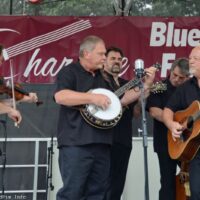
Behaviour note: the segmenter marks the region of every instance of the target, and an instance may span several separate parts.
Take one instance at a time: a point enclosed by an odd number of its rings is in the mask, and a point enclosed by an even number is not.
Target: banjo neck
[[[124,94],[124,92],[134,87],[138,86],[138,85],[140,81],[139,79],[134,79],[128,82],[124,85],[115,91],[114,93],[119,97]]]
[[[106,129],[114,127],[118,122],[122,116],[122,108],[121,103],[119,99],[119,97],[125,93],[125,91],[126,91],[139,85],[141,80],[137,78],[131,80],[118,89],[113,93],[113,92],[107,89],[103,88],[99,88],[91,90],[92,93],[97,94],[103,94],[109,96],[112,101],[112,102],[108,108],[109,109],[104,110],[97,106],[93,104],[89,104],[80,109],[81,114],[86,121],[88,123],[97,128]],[[105,73],[102,73],[103,76],[108,83],[112,86],[108,76],[107,77]]]
[[[133,79],[128,82],[124,85],[115,91],[114,93],[119,97],[125,93],[125,91],[126,91],[139,85],[140,81],[140,79],[136,78],[137,79]],[[155,69],[160,69],[161,67],[162,66],[158,63],[154,64],[153,67],[157,68]]]

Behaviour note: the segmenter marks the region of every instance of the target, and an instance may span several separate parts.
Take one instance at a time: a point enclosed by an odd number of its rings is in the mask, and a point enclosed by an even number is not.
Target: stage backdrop
[[[5,77],[6,81],[10,76],[10,61],[12,60],[14,71],[14,78],[15,82],[19,82],[27,91],[37,92],[40,101],[44,101],[42,105],[38,106],[31,104],[20,104],[17,108],[21,111],[23,118],[19,128],[14,127],[13,122],[1,115],[7,122],[7,132],[5,132],[2,124],[0,122],[0,137],[4,140],[6,133],[9,138],[43,138],[55,136],[58,113],[58,107],[53,100],[53,94],[55,87],[54,82],[57,74],[63,66],[77,60],[78,57],[79,45],[83,38],[89,35],[97,35],[103,38],[107,46],[117,46],[123,49],[125,56],[121,76],[128,80],[134,77],[134,63],[136,59],[140,58],[144,60],[145,67],[148,67],[157,62],[162,63],[162,69],[157,75],[157,79],[165,78],[169,70],[174,59],[178,57],[188,57],[190,50],[195,46],[199,44],[200,34],[200,17],[161,18],[157,17],[41,17],[19,16],[0,16],[0,43],[4,45],[4,57],[6,61],[0,68],[0,75]],[[2,198],[11,199],[22,199],[45,200],[45,192],[37,192],[37,196],[30,193],[23,193],[33,188],[45,190],[46,186],[45,177],[47,168],[44,166],[39,167],[38,180],[35,171],[33,174],[34,168],[29,167],[25,168],[10,168],[6,170],[5,179],[5,189],[8,191],[19,191],[16,193],[8,193],[6,197],[0,196]],[[34,163],[34,152],[35,146],[33,142],[23,143],[17,143],[9,142],[7,148],[7,163],[17,165]],[[38,164],[47,164],[47,146],[43,145],[39,147],[40,152]],[[134,129],[134,134],[137,135],[137,129]],[[0,148],[3,149],[3,144],[1,141]],[[134,128],[138,125],[134,122]],[[0,158],[0,165],[3,163]],[[33,184],[33,177],[36,177]],[[5,98],[2,94],[0,98]],[[0,185],[0,190],[2,190],[2,185]],[[14,196],[20,194],[24,196]],[[150,125],[149,119],[147,124]],[[148,130],[151,136],[151,131]],[[1,171],[0,177],[2,177]]]
[[[38,84],[39,83],[53,83],[56,75],[61,68],[75,60],[77,60],[80,41],[87,35],[97,35],[101,37],[105,40],[107,46],[115,45],[123,49],[125,55],[122,75],[128,79],[132,78],[135,59],[140,58],[145,61],[145,68],[157,62],[162,63],[161,77],[165,77],[172,61],[177,57],[188,56],[191,48],[199,44],[200,34],[200,17],[194,17],[167,18],[151,17],[75,17],[36,17],[25,16],[21,17],[0,17],[0,41],[5,47],[4,55],[8,60],[1,68],[1,74],[5,76],[9,76],[9,60],[13,59],[15,70],[16,80],[22,82]]]
[[[58,110],[58,106],[53,101],[54,82],[57,74],[63,66],[77,60],[79,49],[79,45],[83,38],[89,35],[97,35],[103,38],[107,46],[117,46],[123,49],[125,56],[123,62],[123,69],[120,75],[126,79],[131,79],[134,75],[134,61],[139,58],[144,60],[145,67],[148,67],[157,62],[162,65],[162,69],[157,74],[157,79],[165,78],[167,75],[174,59],[178,57],[188,57],[191,48],[199,44],[200,36],[200,17],[194,17],[165,18],[153,17],[58,17],[41,17],[19,16],[0,16],[0,44],[4,44],[4,56],[6,61],[0,68],[0,74],[9,80],[10,74],[10,61],[12,60],[14,71],[14,80],[22,84],[27,91],[32,91],[37,92],[39,97],[43,104],[38,107],[34,105],[23,104],[18,107],[21,111],[24,119],[20,128],[17,130],[13,127],[13,123],[8,123],[8,129],[14,129],[7,132],[9,137],[46,137],[55,135]],[[20,131],[20,135],[15,133]]]
[[[117,46],[123,49],[125,56],[121,76],[128,80],[134,77],[134,61],[139,58],[144,60],[145,67],[148,67],[157,62],[162,64],[162,69],[157,74],[157,79],[165,78],[167,75],[174,59],[178,57],[188,57],[191,48],[199,44],[200,36],[200,17],[194,17],[165,18],[157,17],[41,17],[19,16],[0,16],[0,43],[4,45],[4,56],[6,61],[0,68],[0,74],[9,80],[10,72],[9,67],[11,59],[13,61],[15,81],[23,84],[24,88],[28,90],[37,92],[40,99],[44,102],[42,106],[28,105],[23,104],[19,106],[24,118],[20,129],[16,129],[8,131],[8,136],[21,137],[46,137],[54,135],[56,131],[56,126],[58,106],[53,101],[54,82],[57,74],[63,66],[77,60],[79,49],[79,45],[83,38],[89,35],[97,35],[103,38],[107,46]],[[13,129],[13,122],[7,128]],[[20,135],[15,133],[20,131]]]

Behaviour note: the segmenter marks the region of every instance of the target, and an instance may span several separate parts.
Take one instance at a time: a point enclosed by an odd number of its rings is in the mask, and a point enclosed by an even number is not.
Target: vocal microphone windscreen
[[[135,62],[135,70],[144,69],[144,61],[141,59],[136,59]]]
[[[3,48],[2,53],[3,57],[6,62],[9,58],[7,51],[4,49]]]
[[[144,61],[141,59],[136,59],[135,62],[135,73],[138,78],[142,78],[144,75]]]

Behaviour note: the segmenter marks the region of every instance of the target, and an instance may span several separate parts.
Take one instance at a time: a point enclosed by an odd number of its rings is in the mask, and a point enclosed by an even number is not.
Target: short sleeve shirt
[[[174,112],[178,111],[183,110],[190,106],[190,105],[193,101],[198,100],[200,101],[200,88],[198,85],[197,79],[194,77],[187,81],[182,85],[179,88],[178,87],[176,91],[168,102],[166,106],[166,107],[170,109]]]
[[[79,110],[69,106],[60,105],[59,117],[58,122],[57,133],[58,147],[64,146],[79,145],[92,144],[96,143],[107,144],[112,144],[112,134],[113,128],[104,130],[102,129],[96,128],[86,122],[81,115]],[[68,89],[80,92],[86,92],[91,89],[98,88],[103,88],[110,89],[109,86],[103,78],[99,70],[97,70],[94,76],[90,73],[85,70],[79,63],[73,63],[69,65],[62,68],[58,74],[56,84],[57,84],[56,91],[57,92],[61,90]]]
[[[133,111],[133,107],[135,103],[132,103],[124,108],[124,111],[122,116],[119,122],[114,128],[114,135],[113,139],[114,143],[122,144],[123,145],[130,148],[132,147],[132,125]],[[128,82],[129,81],[127,81],[123,79],[119,78],[120,87],[121,86],[122,86]]]
[[[166,105],[168,100],[174,92],[177,89],[170,83],[169,79],[167,79],[162,82],[167,85],[167,90],[160,93],[155,93],[157,94],[151,93],[147,100],[147,101],[146,108],[148,112],[151,107],[156,107],[162,109],[164,109],[165,105]],[[153,134],[154,140],[153,142],[154,146],[154,150],[155,152],[166,151],[168,147],[167,146],[167,134],[168,130],[166,126],[161,122],[155,119],[153,119]]]

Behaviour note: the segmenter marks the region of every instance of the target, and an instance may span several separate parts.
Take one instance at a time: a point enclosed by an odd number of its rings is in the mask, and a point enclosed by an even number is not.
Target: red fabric
[[[9,58],[0,69],[0,74],[6,77],[10,75],[9,68],[9,60],[13,58],[14,67],[15,81],[33,83],[53,83],[58,72],[64,63],[69,63],[78,58],[79,46],[81,40],[88,35],[97,35],[101,37],[105,40],[107,46],[113,45],[122,48],[126,57],[124,61],[122,76],[126,79],[131,79],[134,74],[134,61],[139,58],[143,59],[146,68],[157,62],[162,64],[161,74],[159,72],[156,78],[160,79],[160,75],[164,78],[167,74],[171,62],[178,57],[188,57],[190,50],[199,43],[200,35],[200,17],[182,17],[174,18],[152,17],[121,17],[117,16],[111,17],[56,17],[52,16],[48,17],[12,16],[0,16],[0,43],[4,45],[6,52]]]

